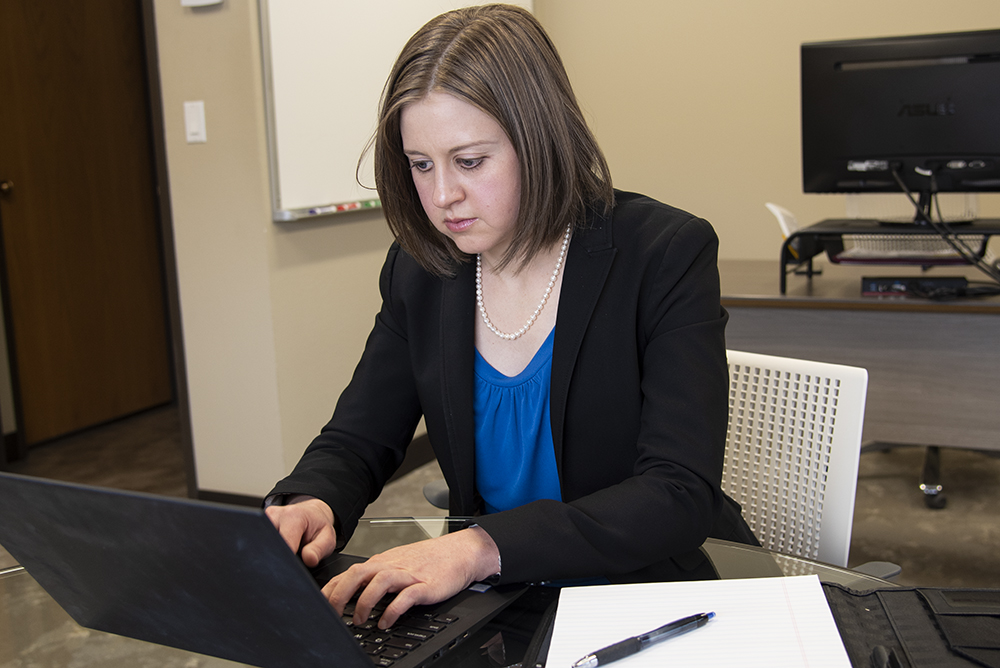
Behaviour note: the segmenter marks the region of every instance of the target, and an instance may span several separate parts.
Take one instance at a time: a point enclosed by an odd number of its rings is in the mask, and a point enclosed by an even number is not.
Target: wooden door
[[[5,301],[20,433],[29,445],[170,401],[173,395],[154,179],[141,15],[138,0],[0,0],[0,179],[10,186],[0,195]]]

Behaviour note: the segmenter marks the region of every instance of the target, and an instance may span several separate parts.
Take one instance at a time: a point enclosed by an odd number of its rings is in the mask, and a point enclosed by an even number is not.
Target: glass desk
[[[83,628],[76,624],[21,567],[0,570],[0,668],[131,668],[147,666],[161,668],[230,668],[242,665],[219,659]],[[437,665],[444,666],[509,666],[519,662],[545,610],[555,601],[557,589],[537,587],[512,606]],[[823,581],[837,583],[860,591],[896,585],[886,581],[840,568],[747,546],[709,539],[704,547],[721,578],[774,577],[815,574]],[[437,536],[461,525],[463,519],[431,518],[363,519],[345,552],[362,556],[370,556],[394,546]]]

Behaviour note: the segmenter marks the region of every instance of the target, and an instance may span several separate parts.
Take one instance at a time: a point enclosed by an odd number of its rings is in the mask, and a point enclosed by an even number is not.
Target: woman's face
[[[449,94],[433,92],[420,101],[409,105],[401,113],[401,134],[403,149],[409,160],[413,179],[424,210],[435,228],[454,241],[460,250],[468,254],[482,254],[486,262],[494,262],[501,257],[509,245],[515,231],[520,201],[520,170],[516,152],[505,132],[493,118],[476,107]]]

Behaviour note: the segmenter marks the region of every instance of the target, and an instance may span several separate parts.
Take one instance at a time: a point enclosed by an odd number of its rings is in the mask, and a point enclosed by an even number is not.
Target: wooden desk
[[[781,294],[775,263],[768,261],[720,261],[723,301],[730,314],[726,345],[732,349],[857,366],[870,371],[863,440],[867,443],[943,446],[1000,451],[1000,296],[939,302],[915,299],[861,297],[861,276],[962,276],[978,281],[985,277],[970,267],[937,267],[921,274],[919,267],[822,265],[823,274],[810,278],[789,275],[786,294]]]

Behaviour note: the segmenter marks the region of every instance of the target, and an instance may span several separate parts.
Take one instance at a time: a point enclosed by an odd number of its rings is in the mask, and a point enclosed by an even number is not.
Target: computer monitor
[[[920,204],[928,214],[932,192],[979,192],[1000,191],[1000,29],[980,31],[810,43],[801,46],[801,95],[803,186],[806,193],[863,193],[908,191],[921,194]]]

